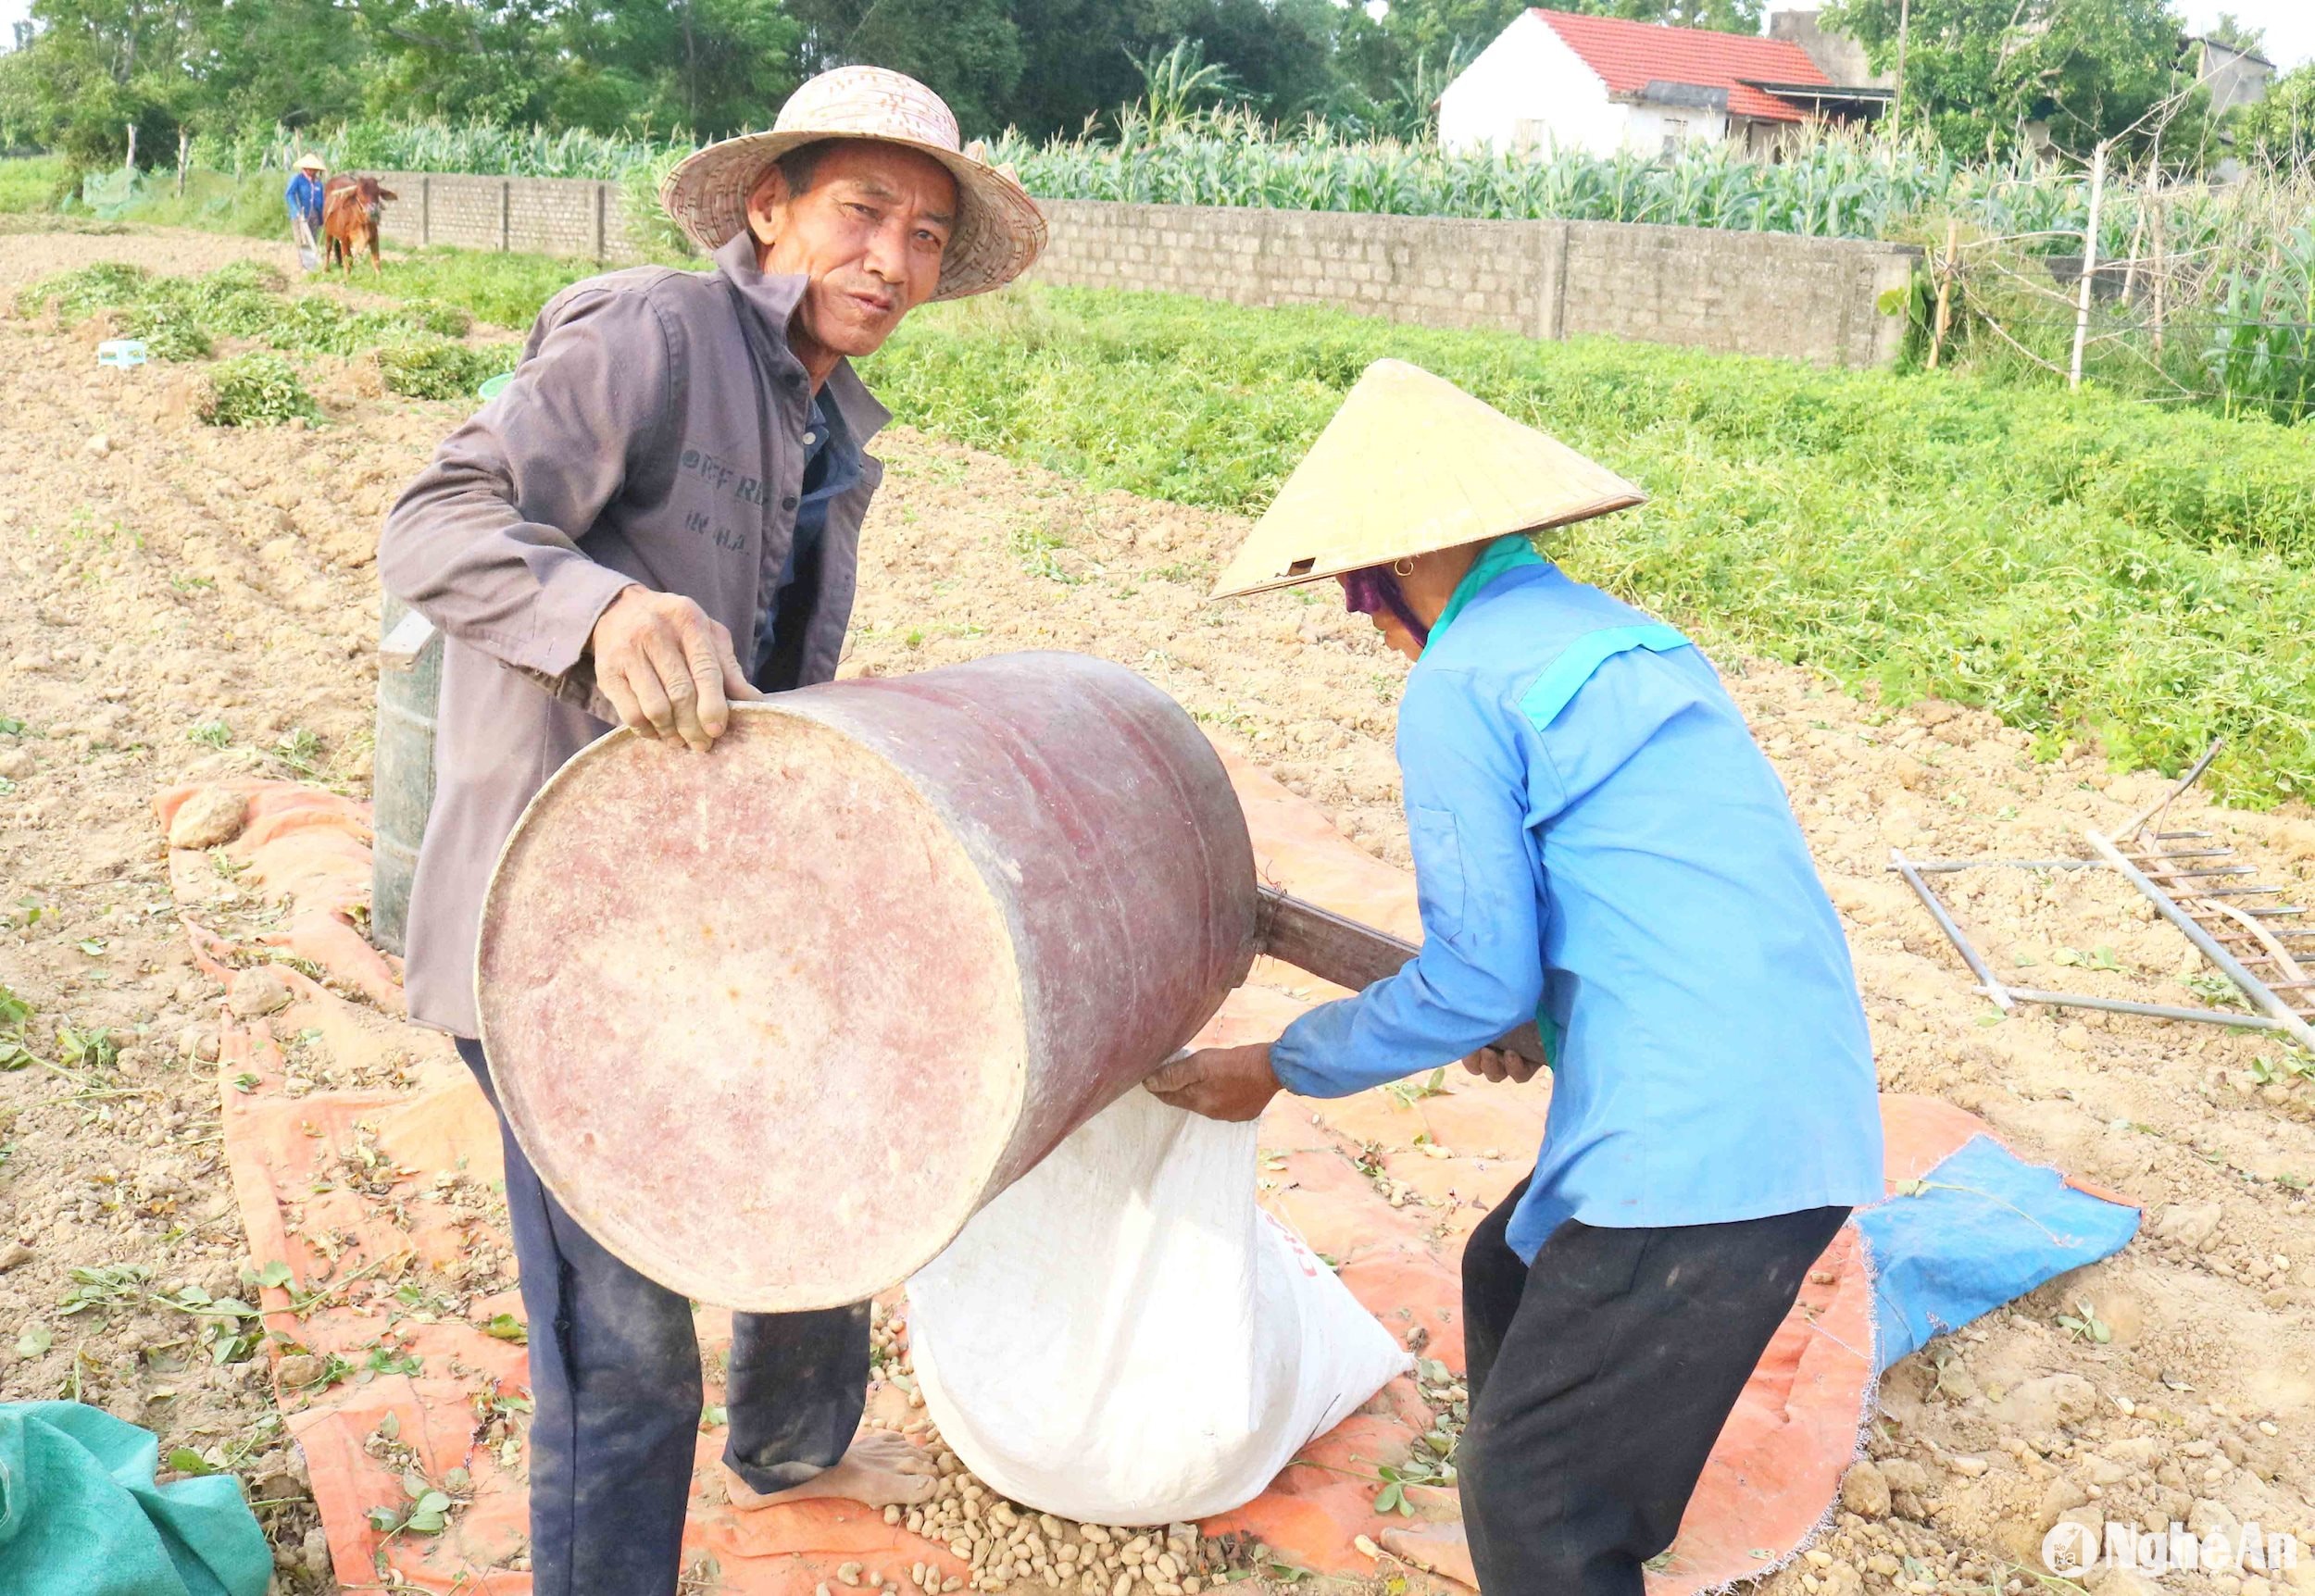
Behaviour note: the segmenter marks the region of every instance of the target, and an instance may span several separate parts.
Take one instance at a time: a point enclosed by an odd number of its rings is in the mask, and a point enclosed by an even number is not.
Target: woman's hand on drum
[[[1145,1088],[1166,1103],[1221,1121],[1245,1121],[1257,1118],[1282,1088],[1270,1063],[1270,1043],[1237,1047],[1206,1049],[1169,1063],[1145,1079]]]
[[[1462,1061],[1465,1068],[1470,1073],[1496,1082],[1507,1081],[1523,1084],[1532,1079],[1544,1066],[1519,1054],[1497,1048],[1482,1048]]]

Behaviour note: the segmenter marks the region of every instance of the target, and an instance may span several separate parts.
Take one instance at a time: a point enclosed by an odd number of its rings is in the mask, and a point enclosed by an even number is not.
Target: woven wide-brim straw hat
[[[1433,374],[1402,361],[1383,358],[1370,366],[1222,573],[1211,596],[1218,599],[1303,583],[1505,535],[1562,526],[1642,504],[1647,497],[1639,488],[1536,429],[1520,424]]]
[[[747,197],[770,164],[795,148],[832,139],[864,139],[920,151],[940,162],[957,181],[960,211],[945,249],[933,299],[954,299],[999,288],[1024,271],[1042,251],[1047,234],[1045,218],[1018,179],[963,152],[957,119],[945,102],[927,86],[901,73],[856,65],[831,70],[805,82],[785,103],[771,131],[728,138],[697,152],[674,168],[661,186],[660,202],[688,236],[711,255],[747,227]]]
[[[317,154],[308,153],[301,157],[296,163],[297,170],[324,171],[328,169],[326,162]]]

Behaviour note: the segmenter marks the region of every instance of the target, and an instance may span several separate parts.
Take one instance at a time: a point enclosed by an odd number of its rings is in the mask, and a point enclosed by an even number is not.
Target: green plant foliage
[[[282,272],[270,266],[254,260],[244,260],[227,264],[213,270],[200,280],[200,293],[215,297],[225,297],[245,293],[280,293],[287,288],[287,281]]]
[[[445,338],[420,338],[379,347],[376,356],[383,384],[389,392],[412,397],[440,400],[471,399],[478,385],[490,377],[512,368],[519,349],[511,343],[469,347]]]
[[[61,156],[0,157],[0,215],[52,211],[69,191],[76,178],[72,164]]]
[[[291,132],[276,127],[225,139],[196,139],[192,155],[199,164],[217,169],[269,169],[284,175],[302,153],[319,154],[336,170],[431,171],[549,178],[619,179],[634,166],[650,164],[667,153],[689,154],[698,143],[688,136],[652,137],[620,133],[600,133],[576,127],[561,129],[499,125],[487,120],[396,119],[370,118]]]
[[[58,274],[37,282],[18,296],[18,310],[26,315],[52,309],[59,322],[75,325],[103,309],[141,300],[152,277],[144,268],[129,263],[107,262]]]
[[[211,354],[212,343],[197,314],[189,305],[157,299],[128,309],[116,323],[121,335],[143,340],[150,358],[175,361],[196,359]]]
[[[464,337],[471,330],[474,318],[464,307],[437,301],[420,298],[410,301],[402,311],[404,320],[422,333],[456,339]]]
[[[1144,495],[1250,513],[1266,503],[1369,362],[1387,355],[1417,362],[1635,479],[1653,494],[1645,509],[1574,527],[1551,545],[1571,570],[1691,629],[1710,648],[1807,663],[1901,702],[1930,694],[1983,706],[2051,745],[2095,735],[2117,762],[2177,770],[2221,733],[2230,740],[2212,779],[2231,798],[2260,802],[2304,795],[2315,766],[2315,454],[2306,429],[2134,405],[2107,394],[2020,390],[1966,377],[1813,371],[1795,365],[1595,340],[1547,344],[1508,335],[1418,330],[1321,311],[1253,310],[1168,296],[1023,290],[917,311],[867,369],[881,396],[917,427]]]
[[[2296,421],[2315,411],[2315,224],[2300,226],[2277,242],[2267,263],[2239,267],[2227,277],[2208,362],[2230,405],[2264,408],[2281,421]]]
[[[137,221],[147,225],[186,227],[240,236],[286,240],[290,234],[284,200],[285,175],[271,171],[248,171],[240,176],[196,168],[190,172],[181,196],[170,173],[141,174],[132,185],[99,193],[81,183],[80,199],[56,207],[78,214],[90,210],[102,218]]]
[[[601,268],[592,262],[541,256],[437,248],[421,251],[400,262],[373,288],[396,297],[434,302],[464,309],[479,321],[507,329],[527,329],[547,300],[570,283],[597,273]]]
[[[2231,124],[2239,149],[2275,166],[2305,166],[2315,161],[2315,62],[2308,62],[2272,81],[2263,100],[2240,109]]]
[[[1877,72],[1895,69],[1901,27],[1906,34],[1907,115],[1927,122],[1947,149],[2015,148],[2028,121],[2042,121],[2062,147],[2086,155],[2091,144],[2135,127],[2141,139],[2151,137],[2151,110],[2179,88],[2181,20],[2171,0],[1832,0],[1822,25],[1859,39]],[[2175,127],[2170,141],[2175,150],[2194,148],[2189,128]]]
[[[294,367],[279,354],[256,349],[218,362],[209,371],[207,388],[196,407],[202,421],[216,426],[269,426],[298,418],[318,418],[319,410]]]
[[[398,353],[381,361],[394,391],[446,398],[512,365],[516,350],[509,344],[469,350],[455,342],[471,329],[475,318],[465,306],[420,295],[390,309],[357,309],[327,293],[285,294],[282,274],[257,263],[235,263],[202,277],[155,277],[133,267],[100,266],[45,279],[20,296],[19,310],[36,315],[51,310],[68,324],[105,311],[123,334],[144,339],[154,358],[181,360],[208,355],[217,338],[258,340],[282,352],[350,356],[393,345]],[[396,386],[396,372],[411,386]]]
[[[629,241],[646,253],[670,262],[684,262],[698,256],[694,246],[659,201],[660,186],[669,173],[691,151],[683,146],[672,146],[635,162],[617,176],[620,184],[620,198]]]

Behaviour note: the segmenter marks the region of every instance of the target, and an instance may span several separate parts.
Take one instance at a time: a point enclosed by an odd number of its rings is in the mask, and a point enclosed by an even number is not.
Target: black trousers
[[[529,1328],[530,1375],[534,1411],[528,1441],[532,1589],[536,1596],[675,1596],[681,1571],[681,1543],[703,1409],[702,1370],[689,1301],[644,1277],[585,1234],[541,1184],[511,1134],[504,1134],[507,1199]],[[729,1438],[724,1459],[754,1490],[770,1492],[806,1482],[844,1455],[863,1414],[870,1358],[869,1307],[863,1305],[787,1315],[734,1314],[726,1387]],[[496,1106],[488,1067],[479,1044],[461,1038],[457,1049]]]
[[[1835,1206],[1736,1223],[1623,1230],[1564,1222],[1526,1266],[1506,1243],[1505,1232],[1525,1181],[1474,1230],[1463,1259],[1470,1416],[1457,1457],[1465,1527],[1483,1596],[1641,1596],[1645,1561],[1669,1547],[1720,1430],[1811,1267],[1850,1213]]]

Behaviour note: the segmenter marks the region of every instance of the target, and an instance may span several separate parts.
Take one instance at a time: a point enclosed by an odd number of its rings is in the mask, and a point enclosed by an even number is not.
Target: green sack
[[[159,1445],[152,1433],[87,1405],[66,1402],[0,1403],[0,1590],[14,1596],[264,1596],[274,1566],[267,1540],[234,1477],[219,1475],[158,1485],[154,1481]]]

